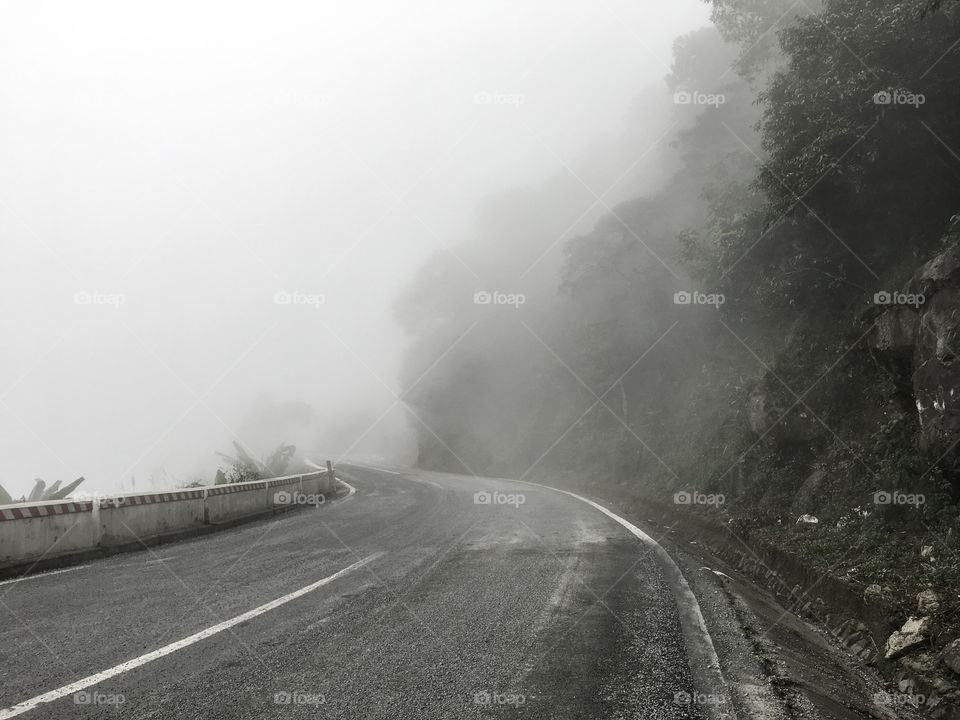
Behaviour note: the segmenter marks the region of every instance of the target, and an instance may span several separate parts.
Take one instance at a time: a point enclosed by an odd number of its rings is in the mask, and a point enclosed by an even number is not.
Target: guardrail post
[[[331,461],[327,459],[326,463],[327,471],[327,492],[332,494],[335,489],[335,477],[334,472]]]
[[[96,496],[92,499],[91,516],[91,520],[94,524],[95,528],[95,532],[94,536],[95,540],[95,546],[99,546],[101,543],[103,532],[102,524],[100,518],[100,498]]]

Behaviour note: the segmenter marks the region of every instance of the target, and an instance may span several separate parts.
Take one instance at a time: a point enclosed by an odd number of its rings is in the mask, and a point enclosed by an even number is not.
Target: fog
[[[361,454],[404,463],[416,458],[416,422],[397,399],[405,338],[394,317],[397,300],[426,259],[470,237],[489,198],[558,180],[567,164],[598,193],[612,185],[611,199],[654,177],[660,154],[622,156],[621,149],[650,147],[669,117],[660,107],[675,38],[707,23],[710,8],[702,2],[415,2],[398,3],[186,2],[147,5],[118,2],[13,2],[0,5],[0,369],[0,482],[15,496],[28,491],[34,477],[66,481],[84,474],[88,490],[150,489],[210,478],[233,439],[259,456],[286,440],[315,460]],[[590,223],[589,201],[570,209],[580,228]]]

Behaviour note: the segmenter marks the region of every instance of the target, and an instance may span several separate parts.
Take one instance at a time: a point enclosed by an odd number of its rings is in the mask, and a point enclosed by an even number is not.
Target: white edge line
[[[338,477],[335,477],[335,481],[343,485],[348,489],[348,493],[347,498],[340,502],[344,502],[356,493],[356,488],[350,484]]]
[[[36,574],[8,580],[0,581],[0,586],[9,584],[22,582],[35,579],[40,579],[45,577],[73,571],[85,568],[91,566],[88,564]]]
[[[694,627],[689,627],[689,622],[685,621],[684,607],[679,607],[681,624],[684,628],[688,646],[688,653],[704,656],[708,663],[707,670],[711,671],[720,683],[720,687],[713,689],[729,692],[712,639],[708,629],[698,601],[677,564],[666,550],[655,540],[638,527],[605,507],[576,493],[529,481],[518,481],[575,498],[595,508],[624,527],[642,542],[653,548],[657,554],[669,569],[676,586],[677,599],[683,601],[689,611],[685,619],[693,621]],[[728,696],[723,704],[727,708],[733,707]],[[718,709],[717,716],[724,717],[724,712]]]
[[[317,589],[383,556],[386,551],[378,551],[327,577],[228,620],[222,622],[175,642],[103,671],[9,707],[0,711],[0,720],[5,720],[22,714],[42,704],[54,701],[141,666],[263,614]]]

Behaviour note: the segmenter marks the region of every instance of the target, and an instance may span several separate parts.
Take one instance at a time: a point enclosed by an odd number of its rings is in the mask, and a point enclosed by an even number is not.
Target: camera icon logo
[[[280,491],[274,494],[274,503],[280,505],[286,505],[291,504],[292,500],[292,495],[287,491]]]
[[[681,491],[674,494],[674,503],[680,505],[688,505],[692,504],[693,498],[691,493],[685,491]]]
[[[674,294],[673,298],[676,305],[688,305],[692,304],[693,298],[692,292],[685,291],[681,291]]]
[[[484,491],[479,491],[474,494],[474,503],[478,505],[488,505],[492,504],[492,493]]]

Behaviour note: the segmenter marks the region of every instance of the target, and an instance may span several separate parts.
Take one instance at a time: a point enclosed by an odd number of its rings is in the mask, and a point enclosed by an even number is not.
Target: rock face
[[[916,341],[919,329],[919,315],[913,308],[900,306],[887,309],[875,316],[875,323],[872,331],[868,337],[869,346],[884,351],[901,350],[905,349],[911,352]]]
[[[930,626],[930,617],[915,618],[911,616],[904,624],[900,630],[893,633],[888,639],[886,645],[885,658],[890,659],[898,657],[911,650],[925,643]]]
[[[913,385],[921,424],[927,439],[935,445],[949,448],[960,436],[960,363],[956,363],[960,325],[960,237],[955,236],[948,248],[924,265],[911,283],[910,289],[925,296],[925,302],[920,310],[918,331],[914,362],[915,371]]]
[[[960,362],[956,362],[960,348],[960,287],[949,286],[942,289],[930,299],[921,318],[915,357],[914,393],[925,438],[934,445],[947,447],[960,436]]]
[[[873,324],[868,339],[869,347],[890,361],[897,357],[906,381],[912,383],[912,392],[925,440],[933,447],[948,451],[948,459],[960,460],[960,449],[953,448],[960,438],[960,320],[960,235],[956,226],[946,240],[946,249],[922,266],[903,290],[903,294],[918,299],[912,304],[894,304],[871,308],[863,318]]]

